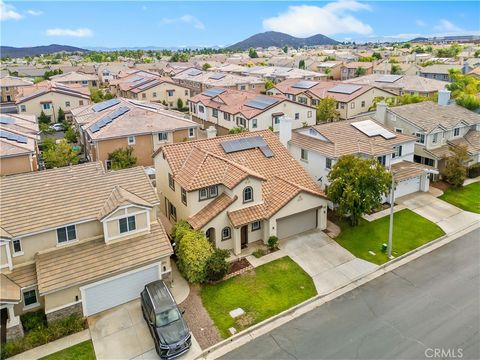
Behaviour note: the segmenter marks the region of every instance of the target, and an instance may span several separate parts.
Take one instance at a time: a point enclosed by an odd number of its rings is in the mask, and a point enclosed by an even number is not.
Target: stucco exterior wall
[[[74,108],[81,106],[86,105],[91,103],[90,99],[85,98],[81,98],[74,96],[56,93],[54,92],[49,92],[49,93],[36,97],[21,103],[17,105],[19,114],[27,114],[40,115],[42,110],[43,110],[45,114],[52,117],[52,121],[56,123],[56,118],[58,114],[58,109],[61,108],[66,112]],[[42,106],[42,102],[50,102],[53,104],[49,110],[44,110]],[[22,105],[25,106],[25,111],[22,111]],[[67,106],[66,102],[70,102],[70,106]]]
[[[33,171],[37,169],[35,160],[35,168],[33,162],[34,158],[29,154],[25,155],[10,157],[4,157],[0,158],[0,175],[8,175],[28,172]]]

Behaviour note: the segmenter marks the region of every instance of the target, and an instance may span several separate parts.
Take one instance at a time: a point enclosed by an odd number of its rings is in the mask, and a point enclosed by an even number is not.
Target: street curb
[[[339,287],[326,294],[318,295],[261,322],[230,337],[204,350],[196,359],[215,359],[284,324],[346,293],[387,273],[445,245],[451,242],[465,234],[480,228],[480,223],[473,223],[465,228],[439,238],[421,246],[386,263],[381,265],[374,270],[353,280],[349,283]]]

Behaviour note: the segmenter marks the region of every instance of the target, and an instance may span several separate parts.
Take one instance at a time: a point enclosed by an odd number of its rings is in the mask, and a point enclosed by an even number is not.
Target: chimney
[[[450,98],[450,93],[452,93],[448,90],[444,89],[445,90],[439,90],[438,93],[438,105],[443,106],[445,106],[449,104]]]
[[[215,127],[214,126],[210,126],[206,129],[207,137],[208,138],[215,138],[217,135],[217,131]]]
[[[285,116],[280,117],[279,132],[279,138],[281,143],[288,149],[288,143],[291,139],[292,133],[292,121],[289,117]]]
[[[376,104],[376,106],[375,119],[379,122],[383,124],[385,124],[386,118],[386,113],[388,106],[385,101],[382,101]]]

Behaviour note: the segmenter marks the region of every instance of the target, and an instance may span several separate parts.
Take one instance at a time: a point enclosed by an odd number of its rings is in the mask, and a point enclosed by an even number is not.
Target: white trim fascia
[[[58,311],[59,310],[72,306],[79,303],[82,303],[82,299],[81,299],[77,301],[76,301],[63,305],[50,309],[47,311],[45,311],[45,314],[47,314]]]

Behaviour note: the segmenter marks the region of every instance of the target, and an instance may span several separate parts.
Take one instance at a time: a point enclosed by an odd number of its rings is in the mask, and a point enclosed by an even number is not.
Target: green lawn
[[[388,244],[389,220],[389,215],[377,220],[370,222],[360,218],[360,224],[355,227],[350,227],[346,221],[341,221],[340,226],[342,230],[340,235],[335,239],[339,244],[348,250],[357,257],[371,262],[377,264],[382,264],[388,261],[387,253],[382,253],[381,248],[383,243]],[[393,240],[392,255],[397,257],[437,238],[445,234],[442,229],[435,224],[408,209],[405,209],[394,213]],[[368,251],[372,251],[377,255],[371,255]]]
[[[441,199],[447,202],[464,210],[477,213],[480,213],[480,182],[476,182],[461,188],[450,188],[445,191],[443,195],[439,197]]]
[[[94,350],[92,340],[86,341],[73,346],[52,354],[42,358],[39,360],[95,360],[96,358]]]
[[[224,339],[230,336],[229,328],[233,327],[239,331],[264,320],[312,297],[317,294],[313,281],[290,257],[285,257],[266,264],[246,273],[239,275],[217,284],[209,284],[202,287],[201,296],[204,305]],[[245,314],[235,319],[230,317],[229,312],[239,307],[244,310]]]

